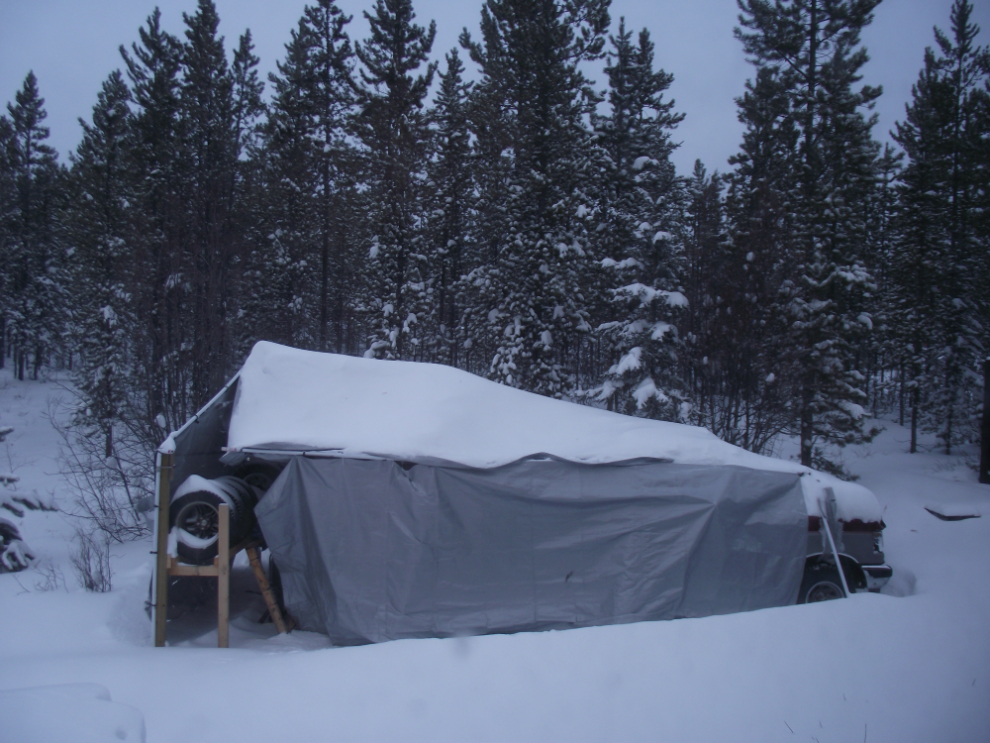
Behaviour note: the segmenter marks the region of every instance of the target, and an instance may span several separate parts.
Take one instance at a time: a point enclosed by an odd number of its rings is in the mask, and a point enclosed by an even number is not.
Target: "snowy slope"
[[[376,360],[298,350],[267,342],[258,342],[239,371],[238,387],[230,422],[227,446],[232,449],[267,448],[306,450],[332,450],[341,456],[370,456],[409,461],[445,461],[478,468],[497,467],[535,454],[548,454],[570,461],[597,464],[646,457],[691,464],[730,464],[757,469],[807,473],[803,483],[809,513],[819,515],[818,502],[827,486],[835,490],[842,520],[880,521],[881,511],[869,490],[805,468],[793,462],[760,456],[726,443],[703,428],[631,417],[513,389],[444,365]]]
[[[49,566],[60,568],[68,584],[45,592],[43,574],[35,570],[0,576],[0,690],[60,684],[100,684],[115,702],[142,713],[149,743],[359,741],[859,741],[899,743],[988,740],[990,708],[990,517],[945,523],[923,509],[938,502],[986,510],[990,487],[978,485],[964,458],[930,453],[907,455],[907,432],[886,422],[887,430],[871,445],[850,451],[847,463],[885,506],[887,556],[896,573],[884,595],[867,594],[817,605],[784,607],[734,615],[555,632],[438,640],[409,640],[357,648],[328,649],[323,636],[304,633],[272,638],[271,625],[255,624],[261,609],[253,602],[233,622],[230,650],[217,650],[215,624],[206,610],[170,624],[171,648],[152,649],[143,609],[150,573],[149,542],[114,547],[115,589],[108,595],[87,594],[76,587],[66,557],[71,529],[60,514],[29,513],[20,523],[26,538]],[[58,390],[53,383],[16,383],[0,375],[0,424],[15,425],[10,452],[20,483],[63,498],[53,459],[56,439],[44,419],[45,399]],[[51,706],[50,715],[71,714],[72,710]]]

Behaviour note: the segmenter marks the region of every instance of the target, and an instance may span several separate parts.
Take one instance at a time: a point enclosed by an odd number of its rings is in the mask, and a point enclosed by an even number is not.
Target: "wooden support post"
[[[279,608],[261,564],[257,546],[249,546],[246,550],[254,574],[272,620],[280,634],[288,631]]]
[[[164,508],[159,507],[159,523],[165,525],[158,529],[159,544],[158,555],[158,578],[156,588],[155,645],[160,647],[165,645],[165,623],[167,603],[167,584],[169,576],[202,577],[217,577],[218,647],[229,648],[230,586],[230,574],[233,556],[243,549],[247,551],[254,574],[273,620],[279,633],[288,632],[287,624],[279,609],[260,563],[258,548],[260,541],[245,540],[232,548],[230,544],[230,507],[225,503],[220,504],[218,511],[217,555],[211,565],[189,565],[181,563],[167,555],[167,541],[168,487],[164,461],[168,457],[169,472],[171,468],[171,455],[162,455],[161,473]]]
[[[219,507],[218,540],[218,554],[216,559],[218,563],[218,647],[223,648],[229,647],[229,594],[230,564],[231,560],[229,539],[230,535],[229,506],[223,502]]]
[[[155,612],[154,643],[156,647],[164,647],[166,639],[166,631],[168,591],[167,547],[169,527],[170,482],[174,460],[174,453],[159,453],[158,486],[158,503],[156,527],[157,536],[156,551]]]

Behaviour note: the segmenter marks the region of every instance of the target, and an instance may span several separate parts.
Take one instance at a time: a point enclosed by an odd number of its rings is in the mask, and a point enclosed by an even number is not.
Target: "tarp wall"
[[[358,644],[404,638],[449,636],[562,628],[719,614],[789,604],[795,602],[804,566],[808,521],[799,475],[729,466],[685,465],[642,460],[608,465],[586,465],[552,459],[521,461],[490,470],[416,465],[405,468],[396,462],[294,457],[255,510],[281,574],[287,608],[306,630],[325,632],[335,644]]]
[[[228,472],[220,461],[227,441],[229,423],[237,386],[236,378],[208,405],[187,422],[188,423],[170,437],[174,454],[174,470],[171,476],[170,487],[170,495],[174,495],[175,491],[190,475],[195,474],[209,478],[218,477]]]

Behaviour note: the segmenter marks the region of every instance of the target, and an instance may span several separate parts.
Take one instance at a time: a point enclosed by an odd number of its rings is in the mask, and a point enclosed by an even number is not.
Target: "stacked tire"
[[[230,510],[230,544],[234,545],[250,536],[255,526],[254,508],[260,496],[259,489],[239,477],[225,476],[209,479],[193,474],[179,486],[172,498],[170,505],[170,529],[176,540],[176,553],[181,562],[200,565],[210,565],[218,553],[219,517],[219,506],[226,503]]]

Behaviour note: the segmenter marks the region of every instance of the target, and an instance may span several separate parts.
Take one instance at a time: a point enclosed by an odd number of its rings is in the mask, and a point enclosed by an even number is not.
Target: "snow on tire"
[[[170,503],[170,526],[176,538],[176,553],[181,561],[194,564],[210,564],[218,552],[219,510],[220,504],[227,504],[230,510],[230,534],[231,544],[235,544],[249,535],[255,523],[253,510],[258,498],[256,489],[239,478],[228,476],[210,479],[192,475],[177,489]]]

